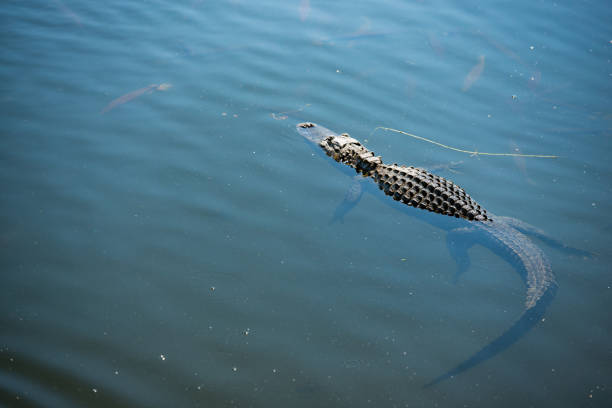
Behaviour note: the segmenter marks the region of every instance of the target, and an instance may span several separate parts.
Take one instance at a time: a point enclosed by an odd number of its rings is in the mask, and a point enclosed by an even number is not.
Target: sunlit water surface
[[[424,406],[543,407],[610,406],[612,370],[611,183],[612,8],[606,1],[390,1],[386,2],[262,1],[8,1],[0,5],[0,105],[1,109],[0,200],[0,405],[20,407],[205,407]],[[467,358],[506,330],[524,310],[525,287],[511,265],[479,245],[472,249],[470,270],[455,281],[456,265],[446,249],[446,233],[423,221],[421,211],[399,212],[367,193],[342,222],[330,223],[352,179],[310,147],[295,131],[295,123],[313,120],[338,132],[348,132],[388,161],[428,167],[444,165],[436,172],[457,182],[489,211],[531,223],[570,246],[593,252],[593,258],[568,255],[536,242],[550,258],[560,288],[543,321],[504,352],[456,377],[424,390],[423,385]],[[377,125],[396,128],[469,151],[560,155],[559,159],[470,156],[378,129]]]

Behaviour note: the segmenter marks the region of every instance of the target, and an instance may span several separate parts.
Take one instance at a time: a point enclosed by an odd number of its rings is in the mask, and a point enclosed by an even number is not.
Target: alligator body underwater
[[[467,270],[470,264],[467,250],[477,242],[507,261],[516,269],[527,288],[527,293],[524,312],[513,325],[498,337],[473,355],[450,370],[424,385],[429,387],[463,372],[495,356],[516,342],[541,320],[547,307],[556,294],[557,284],[549,261],[541,249],[524,234],[535,236],[556,247],[577,255],[587,255],[587,252],[565,246],[553,238],[548,237],[540,230],[514,218],[497,216],[488,212],[478,204],[460,187],[450,181],[419,168],[386,164],[377,156],[347,134],[339,135],[321,126],[311,123],[302,123],[297,125],[298,132],[309,141],[320,147],[327,155],[352,168],[363,176],[362,180],[372,179],[384,193],[403,205],[394,203],[415,213],[409,206],[429,211],[425,218],[431,224],[448,231],[447,242],[450,253],[458,265],[457,276]],[[356,203],[349,200],[359,200],[362,195],[359,181],[355,181],[340,208],[351,209]],[[336,212],[334,219],[343,217]]]

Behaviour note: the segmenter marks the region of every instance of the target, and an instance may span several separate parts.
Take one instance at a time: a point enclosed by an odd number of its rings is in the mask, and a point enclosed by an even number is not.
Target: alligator
[[[476,243],[483,245],[508,262],[516,269],[527,288],[524,312],[512,326],[486,346],[453,368],[427,383],[424,387],[430,387],[470,369],[497,355],[519,340],[542,319],[557,290],[557,284],[550,262],[542,250],[525,235],[534,236],[554,247],[575,255],[590,256],[588,252],[566,246],[555,239],[547,236],[544,232],[520,220],[491,214],[474,201],[463,189],[452,182],[425,170],[411,166],[391,165],[383,163],[382,159],[346,133],[340,135],[317,124],[306,122],[297,125],[297,130],[311,145],[318,146],[336,161],[355,169],[361,180],[373,179],[380,190],[402,204],[434,213],[425,217],[427,222],[447,231],[447,245],[451,255],[457,263],[457,277],[469,268],[468,249]],[[342,218],[343,212],[350,210],[362,196],[362,182],[355,180],[343,202],[334,215],[334,220]]]

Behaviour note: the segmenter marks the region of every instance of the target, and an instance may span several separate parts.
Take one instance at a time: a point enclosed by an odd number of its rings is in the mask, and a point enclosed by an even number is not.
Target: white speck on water
[[[95,393],[99,392],[98,391],[96,388],[92,388],[92,392]]]
[[[592,202],[591,206],[592,204],[592,207],[596,207],[597,206],[595,202]]]
[[[273,373],[277,373],[277,369],[275,368],[273,368],[272,371]]]
[[[163,361],[167,360],[166,359],[165,355],[161,354],[160,357],[161,360]]]
[[[115,370],[114,373],[115,375],[119,375],[119,371],[117,370]]]
[[[532,45],[528,48],[530,48],[530,50],[534,50],[536,48]]]
[[[235,372],[237,372],[238,369],[235,365],[233,368],[232,366],[232,371]]]
[[[214,292],[216,288],[215,286],[211,286],[210,289],[213,293]]]

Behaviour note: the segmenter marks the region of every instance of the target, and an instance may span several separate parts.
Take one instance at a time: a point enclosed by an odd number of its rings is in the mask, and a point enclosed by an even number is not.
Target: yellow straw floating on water
[[[376,130],[381,129],[386,131],[390,131],[403,134],[414,138],[423,141],[451,150],[472,155],[473,156],[483,155],[490,156],[501,156],[522,157],[545,158],[559,158],[559,156],[553,155],[526,154],[514,153],[492,153],[473,151],[464,150],[449,146],[443,144],[420,136],[409,133],[399,130],[391,128],[379,126],[374,129],[371,134],[373,134]]]

